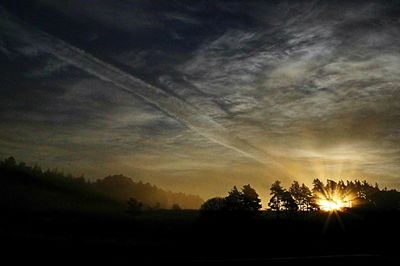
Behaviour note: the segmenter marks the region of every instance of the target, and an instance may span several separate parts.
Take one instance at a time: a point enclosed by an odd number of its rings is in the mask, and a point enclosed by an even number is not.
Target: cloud
[[[91,0],[89,5],[80,6],[78,0],[66,6],[62,2],[38,1],[39,11],[28,11],[37,15],[45,11],[52,15],[47,22],[21,15],[24,19],[63,41],[44,33],[28,30],[18,22],[1,17],[0,46],[8,63],[3,67],[1,116],[8,125],[2,133],[2,147],[16,151],[24,149],[19,143],[31,139],[33,143],[26,149],[38,156],[33,146],[50,148],[45,154],[57,153],[60,161],[75,154],[88,166],[100,161],[104,168],[136,173],[140,168],[144,176],[167,185],[178,180],[188,185],[191,179],[214,191],[208,183],[218,182],[223,187],[253,178],[255,183],[266,187],[271,178],[301,176],[308,182],[317,175],[346,175],[350,177],[366,176],[394,183],[399,167],[400,63],[398,6],[373,1],[336,3],[319,1],[262,3],[244,2],[217,3],[201,2],[189,6],[178,1],[168,5],[143,2],[118,1],[112,5],[102,0]],[[281,161],[284,169],[275,172],[270,160]],[[248,155],[265,162],[266,166],[255,163]]]
[[[304,147],[305,152],[320,154],[319,158],[323,161],[326,156],[316,151],[327,147],[333,149],[350,141],[356,144],[363,142],[364,148],[359,150],[360,156],[369,154],[378,148],[374,142],[382,142],[387,135],[393,136],[399,125],[395,117],[400,111],[398,89],[399,79],[400,53],[395,48],[399,45],[398,32],[398,21],[382,16],[386,11],[381,5],[366,5],[361,8],[352,5],[343,7],[344,13],[329,13],[329,6],[303,8],[311,12],[298,13],[293,18],[265,25],[265,29],[235,30],[228,30],[218,38],[206,42],[194,52],[194,56],[179,68],[196,87],[213,96],[222,107],[230,112],[222,122],[241,136],[251,136],[254,143],[262,143],[263,135],[275,141],[268,144],[270,153],[277,156],[290,157],[293,146]],[[389,169],[394,162],[386,159],[393,155],[389,152],[382,152],[380,162],[386,164]],[[363,160],[357,160],[357,164],[363,165],[371,159],[365,156]],[[346,158],[344,150],[341,158]],[[396,144],[396,151],[400,149]]]
[[[33,35],[37,45],[43,50],[70,64],[71,64],[105,81],[109,82],[120,89],[133,94],[141,98],[148,103],[156,107],[170,116],[176,119],[189,128],[211,141],[221,145],[227,148],[232,149],[261,163],[264,164],[267,154],[243,140],[230,134],[226,129],[208,117],[200,113],[196,108],[156,87],[153,86],[125,72],[90,55],[84,51],[70,45],[61,40],[39,31],[30,28],[29,34]],[[3,10],[1,14],[12,20],[14,19]]]
[[[53,58],[49,58],[45,63],[43,67],[42,65],[39,69],[33,70],[30,74],[29,72],[28,76],[35,77],[49,77],[54,74],[54,73],[59,71],[63,68],[69,64],[59,60],[54,60]]]

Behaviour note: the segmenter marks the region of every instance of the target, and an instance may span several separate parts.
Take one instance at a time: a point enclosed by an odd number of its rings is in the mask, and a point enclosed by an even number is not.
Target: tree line
[[[92,186],[103,193],[105,193],[120,201],[127,201],[129,209],[133,211],[142,210],[169,209],[198,209],[204,201],[199,196],[176,192],[167,191],[149,183],[144,183],[141,181],[134,181],[130,178],[122,175],[112,175],[96,181],[92,184]]]
[[[333,180],[327,180],[326,184],[317,178],[313,180],[311,189],[306,185],[294,180],[288,189],[284,188],[279,180],[273,182],[270,188],[269,199],[267,210],[277,212],[306,212],[319,211],[328,205],[328,207],[344,210],[352,208],[375,210],[400,210],[400,193],[394,189],[389,190],[386,188],[380,189],[378,184],[372,185],[365,181],[356,180],[354,181],[349,180],[345,181],[341,180],[337,182]],[[259,195],[254,188],[247,184],[239,191],[235,185],[226,197],[215,197],[208,200],[200,207],[203,212],[220,211],[236,211],[257,212],[262,209],[261,202]]]
[[[14,195],[30,194],[26,198],[32,197],[42,199],[39,205],[45,205],[51,203],[46,201],[47,195],[54,198],[57,194],[57,202],[69,202],[80,200],[79,204],[84,204],[85,199],[101,202],[105,200],[116,202],[125,206],[129,210],[136,208],[142,210],[169,209],[198,209],[204,201],[198,196],[177,192],[173,192],[162,189],[154,185],[140,181],[134,181],[130,178],[122,175],[112,175],[95,181],[91,181],[82,176],[73,176],[57,169],[50,169],[44,170],[38,165],[30,166],[23,162],[17,162],[13,156],[0,161],[0,186],[2,186],[5,193],[11,197]],[[16,201],[22,201],[19,197]],[[30,204],[32,201],[25,203]]]
[[[3,190],[11,197],[18,194],[8,190],[29,187],[29,190],[24,189],[25,193],[36,191],[43,194],[41,198],[45,199],[43,191],[52,191],[64,195],[70,202],[72,197],[89,198],[93,200],[101,200],[106,199],[125,204],[130,211],[135,212],[144,210],[165,209],[200,209],[205,212],[214,211],[222,211],[257,212],[262,209],[261,201],[259,195],[250,184],[243,186],[240,190],[235,186],[229,191],[227,196],[211,198],[205,202],[198,196],[166,191],[148,183],[136,182],[129,178],[122,175],[113,175],[91,182],[82,176],[76,177],[55,169],[42,170],[39,165],[29,166],[22,162],[18,163],[12,156],[0,162],[0,181],[3,185]],[[327,180],[326,184],[317,178],[313,180],[311,188],[294,180],[287,190],[278,179],[270,187],[268,207],[264,209],[277,212],[305,212],[320,211],[322,202],[327,202],[341,200],[341,209],[352,208],[359,208],[381,210],[400,210],[400,192],[393,189],[380,189],[378,184],[371,185],[366,181],[354,180],[339,181]]]

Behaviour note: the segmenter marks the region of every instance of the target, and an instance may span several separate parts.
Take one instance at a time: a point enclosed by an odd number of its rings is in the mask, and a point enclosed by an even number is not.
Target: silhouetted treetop
[[[229,190],[227,197],[223,198],[218,197],[209,199],[202,205],[201,210],[204,211],[226,211],[233,212],[231,211],[238,212],[256,212],[261,209],[261,201],[256,191],[248,184],[243,186],[240,192],[235,185],[230,192]]]
[[[209,199],[202,204],[200,210],[205,211],[224,211],[226,208],[226,202],[225,198],[219,197],[216,197]]]

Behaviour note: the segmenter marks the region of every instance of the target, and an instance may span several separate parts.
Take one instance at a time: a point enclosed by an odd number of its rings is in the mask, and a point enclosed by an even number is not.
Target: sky
[[[310,185],[313,178],[330,179],[364,179],[391,188],[400,188],[400,1],[176,1],[86,0],[54,1],[50,0],[12,1],[5,0],[0,6],[0,157],[13,156],[20,160],[96,179],[112,174],[121,174],[155,184],[166,189],[196,194],[206,198],[225,194],[234,185],[240,186],[250,183],[264,198],[273,180],[280,179],[286,186],[295,179]]]

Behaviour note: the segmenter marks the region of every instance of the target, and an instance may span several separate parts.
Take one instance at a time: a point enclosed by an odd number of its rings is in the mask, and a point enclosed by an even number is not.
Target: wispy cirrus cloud
[[[236,182],[252,182],[256,187],[267,186],[272,178],[300,176],[306,182],[316,176],[363,176],[397,185],[400,147],[398,141],[400,107],[399,82],[399,8],[395,5],[374,1],[333,3],[315,1],[285,2],[245,2],[214,3],[206,1],[190,4],[179,2],[155,5],[146,1],[118,1],[113,5],[103,0],[94,0],[87,3],[96,4],[94,9],[77,1],[71,1],[67,7],[62,2],[46,1],[35,2],[42,8],[24,12],[9,7],[11,11],[52,36],[38,34],[22,28],[20,24],[1,18],[0,57],[8,62],[8,68],[3,67],[1,110],[0,115],[7,124],[1,133],[2,145],[10,151],[22,150],[24,140],[31,139],[29,151],[36,154],[33,147],[48,147],[47,154],[57,154],[52,162],[78,156],[89,167],[90,163],[101,162],[105,169],[116,169],[128,174],[137,171],[156,183],[168,184],[168,180],[184,180],[184,189],[194,192],[189,183],[193,180],[206,193],[219,190],[213,184],[218,181],[222,191]],[[242,152],[279,161],[284,165],[284,171],[273,172],[274,167],[257,164],[242,156]],[[45,13],[50,22],[46,23],[36,18]]]
[[[85,71],[95,76],[104,81],[109,82],[118,88],[135,95],[164,112],[192,130],[209,140],[230,149],[232,149],[263,164],[266,162],[267,153],[253,146],[244,140],[234,136],[222,126],[208,117],[202,114],[195,108],[184,101],[169,94],[164,91],[145,82],[87,53],[52,36],[25,25],[21,30],[25,31],[32,36],[37,45],[43,50],[72,65]],[[19,22],[3,10],[1,10],[2,15],[12,21]]]

